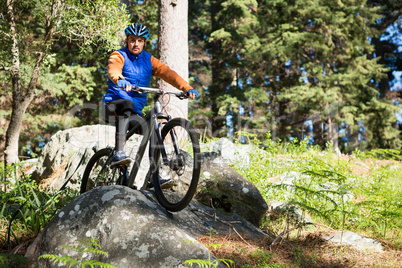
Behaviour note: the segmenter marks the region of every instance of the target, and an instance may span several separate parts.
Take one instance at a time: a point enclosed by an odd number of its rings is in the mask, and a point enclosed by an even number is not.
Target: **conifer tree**
[[[363,123],[366,127],[368,142],[371,147],[399,147],[398,134],[393,128],[395,107],[390,101],[379,97],[381,91],[377,85],[385,77],[386,69],[379,59],[371,57],[375,48],[370,41],[380,33],[373,28],[379,17],[379,9],[370,7],[365,0],[331,1],[273,0],[245,1],[241,0],[229,1],[214,0],[203,3],[194,0],[193,5],[209,8],[209,13],[197,12],[212,21],[210,28],[197,19],[198,25],[195,36],[207,36],[204,40],[205,47],[210,54],[210,65],[212,80],[206,92],[210,105],[210,116],[223,115],[230,109],[235,109],[241,103],[253,104],[265,124],[259,126],[275,132],[278,136],[286,139],[294,136],[303,137],[299,134],[305,120],[312,119],[314,123],[315,143],[324,146],[327,141],[332,141],[336,146],[339,123],[346,123],[350,131],[352,140],[348,143],[357,146],[358,131]],[[215,125],[215,130],[219,129],[220,125]]]

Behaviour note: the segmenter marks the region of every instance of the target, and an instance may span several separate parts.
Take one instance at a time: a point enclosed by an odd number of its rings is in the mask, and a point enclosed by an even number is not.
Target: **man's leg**
[[[115,149],[116,153],[112,161],[112,165],[125,165],[131,163],[131,158],[127,157],[124,151],[124,147],[126,139],[126,135],[129,125],[129,119],[132,113],[133,103],[129,100],[117,100],[110,103],[114,105],[114,112],[116,121],[115,122],[116,127],[115,140]]]

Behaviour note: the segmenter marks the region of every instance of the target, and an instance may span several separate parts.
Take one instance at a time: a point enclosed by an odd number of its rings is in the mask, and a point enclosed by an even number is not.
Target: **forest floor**
[[[381,252],[357,250],[345,245],[341,246],[333,244],[323,239],[322,235],[327,235],[336,230],[317,225],[317,227],[298,229],[287,235],[280,236],[280,239],[270,238],[258,241],[239,236],[234,233],[230,235],[212,235],[199,237],[198,241],[206,245],[216,258],[235,262],[231,267],[248,268],[269,268],[292,267],[305,268],[310,267],[314,268],[353,267],[402,267],[402,245],[399,229],[386,235],[395,239],[380,239],[369,234],[358,233],[362,236],[370,237],[380,242],[384,250]],[[364,161],[342,155],[339,159],[348,162],[348,166],[353,174],[361,174],[368,177],[371,173],[378,175],[384,179],[388,177],[397,178],[396,185],[400,185],[400,177],[402,166],[401,161],[373,160],[368,159]],[[10,253],[24,256],[28,246],[36,236],[27,234],[23,237],[19,237],[19,244],[14,243],[8,250],[4,246],[4,240],[0,239],[0,253]],[[5,230],[0,230],[0,238],[5,237]],[[215,267],[212,263],[205,267]],[[269,234],[269,230],[261,230]]]
[[[198,241],[209,247],[212,253],[217,259],[232,260],[235,264],[229,267],[258,268],[267,268],[294,267],[305,268],[310,267],[321,268],[350,267],[402,267],[402,248],[398,248],[389,241],[384,240],[380,242],[384,248],[384,252],[365,251],[357,250],[347,246],[341,246],[332,244],[322,239],[323,231],[317,232],[305,231],[298,234],[298,238],[285,238],[276,242],[272,245],[273,240],[269,239],[257,241],[238,236],[234,233],[230,235],[216,235],[199,237]],[[25,237],[23,241],[12,249],[6,251],[0,244],[0,252],[16,254],[24,256],[28,246],[32,243],[35,237]],[[325,234],[329,234],[328,230]]]
[[[322,238],[323,232],[302,232],[298,239],[285,239],[271,246],[272,240],[260,241],[246,240],[246,242],[235,235],[229,236],[211,236],[200,237],[199,240],[210,248],[212,253],[219,259],[229,259],[235,262],[235,267],[251,268],[252,267],[264,268],[295,267],[320,267],[324,268],[347,267],[402,267],[402,248],[397,248],[387,241],[380,241],[384,248],[384,252],[364,251],[354,249],[348,246],[341,246],[332,244]]]

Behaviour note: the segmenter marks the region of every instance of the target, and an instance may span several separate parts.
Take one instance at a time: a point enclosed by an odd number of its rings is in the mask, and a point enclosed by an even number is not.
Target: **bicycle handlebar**
[[[180,99],[185,99],[189,98],[188,94],[180,91],[181,92],[172,91],[156,88],[143,87],[133,86],[132,91],[134,91],[140,93],[146,92],[150,92],[158,94],[170,94],[174,95]]]

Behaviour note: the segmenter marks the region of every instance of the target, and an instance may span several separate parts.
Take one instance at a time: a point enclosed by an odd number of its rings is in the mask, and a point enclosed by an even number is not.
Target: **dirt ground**
[[[321,238],[322,233],[318,232],[305,232],[298,239],[277,241],[274,245],[271,244],[274,240],[254,241],[239,237],[235,234],[228,236],[208,236],[200,237],[198,240],[208,246],[216,257],[220,259],[229,259],[235,261],[235,267],[320,267],[324,268],[347,267],[402,267],[402,250],[393,248],[384,241],[381,241],[385,249],[383,253],[375,252],[360,251],[349,247],[333,245]]]

